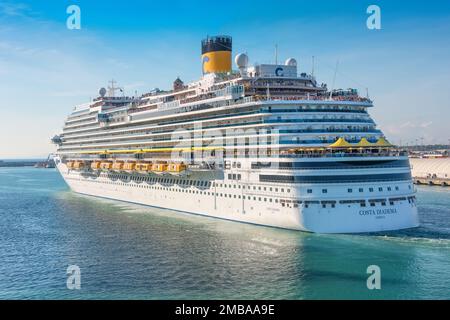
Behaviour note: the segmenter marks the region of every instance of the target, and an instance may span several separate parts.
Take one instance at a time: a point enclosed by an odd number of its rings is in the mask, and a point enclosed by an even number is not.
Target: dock
[[[410,162],[412,169],[412,174],[414,183],[420,185],[446,186],[450,186],[450,157],[444,157],[440,158],[410,158]]]

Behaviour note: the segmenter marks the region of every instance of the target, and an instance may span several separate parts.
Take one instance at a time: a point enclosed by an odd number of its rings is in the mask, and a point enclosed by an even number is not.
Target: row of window
[[[409,168],[409,160],[379,160],[357,161],[348,161],[313,161],[291,162],[251,162],[251,169],[290,169],[294,170],[299,169],[344,169],[365,168],[369,168],[402,167]]]
[[[357,192],[362,193],[366,190],[363,188],[359,188]],[[347,191],[349,193],[353,193],[354,188],[348,188]],[[371,187],[367,189],[370,191],[368,192],[374,192],[375,190],[375,188]],[[382,187],[378,187],[378,191],[381,192],[385,191],[384,190],[384,188]],[[328,189],[322,189],[322,193],[324,194],[328,193]],[[387,187],[386,190],[390,192],[392,191],[392,187]],[[311,193],[314,191],[311,189],[307,189],[307,193]],[[398,191],[399,191],[399,187],[397,186],[395,186],[395,190]],[[408,185],[409,189],[411,190],[411,185]]]
[[[298,176],[276,175],[259,175],[259,181],[262,182],[285,183],[347,183],[370,182],[400,181],[411,180],[411,176],[410,172],[406,173],[384,174],[355,175],[347,175],[307,176]]]

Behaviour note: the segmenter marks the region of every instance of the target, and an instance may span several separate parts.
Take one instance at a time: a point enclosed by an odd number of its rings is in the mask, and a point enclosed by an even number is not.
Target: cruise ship
[[[374,104],[369,98],[360,96],[356,89],[340,90],[328,89],[326,84],[319,84],[313,74],[299,73],[297,61],[292,57],[281,63],[250,65],[248,54],[237,54],[234,59],[236,66],[233,71],[232,40],[230,36],[214,36],[201,41],[201,59],[202,77],[197,81],[185,84],[180,78],[175,79],[172,90],[154,89],[140,96],[125,96],[122,89],[113,82],[106,88],[100,88],[98,97],[87,103],[75,107],[64,123],[62,132],[51,139],[56,144],[55,163],[63,178],[75,193],[129,202],[187,213],[265,226],[320,233],[366,233],[413,228],[419,225],[415,193],[407,154],[393,146],[378,128],[369,113]]]

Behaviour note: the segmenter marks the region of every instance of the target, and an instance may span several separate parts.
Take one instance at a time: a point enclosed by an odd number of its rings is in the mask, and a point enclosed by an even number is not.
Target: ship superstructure
[[[359,233],[410,228],[418,225],[416,202],[408,157],[389,143],[368,113],[373,104],[369,98],[359,97],[357,90],[329,90],[325,84],[318,84],[314,76],[299,72],[296,60],[290,57],[284,64],[262,64],[249,66],[247,54],[239,54],[234,58],[239,71],[231,71],[232,39],[225,35],[202,40],[202,79],[185,85],[178,77],[169,91],[154,90],[138,97],[119,96],[113,82],[109,89],[101,89],[97,98],[86,104],[76,107],[66,120],[62,133],[52,139],[58,145],[56,161],[58,169],[72,190],[79,193],[231,220],[290,229],[324,233]]]

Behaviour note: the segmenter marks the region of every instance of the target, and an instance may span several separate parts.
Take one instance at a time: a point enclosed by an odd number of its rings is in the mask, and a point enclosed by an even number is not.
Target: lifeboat
[[[73,164],[73,168],[77,170],[79,170],[83,169],[85,165],[83,161],[75,161]]]
[[[74,167],[74,162],[72,161],[68,161],[66,164],[67,168],[69,169],[73,169]]]
[[[152,165],[151,169],[152,171],[157,173],[160,172],[165,172],[167,169],[168,165],[165,163],[156,163]]]
[[[112,168],[112,162],[101,162],[100,165],[100,169],[105,170],[111,170]]]
[[[100,168],[100,166],[101,162],[99,161],[95,161],[91,163],[91,169],[95,170],[99,170]]]
[[[128,162],[123,164],[123,170],[127,171],[131,171],[135,170],[136,164],[135,162]]]
[[[114,170],[118,171],[122,170],[124,166],[124,162],[122,161],[118,161],[114,162],[112,166],[112,170]]]
[[[150,163],[137,163],[135,167],[135,170],[140,171],[147,172],[151,170],[152,166],[152,164]]]
[[[167,171],[171,173],[180,173],[186,170],[187,168],[185,164],[181,163],[172,163],[167,166]]]

